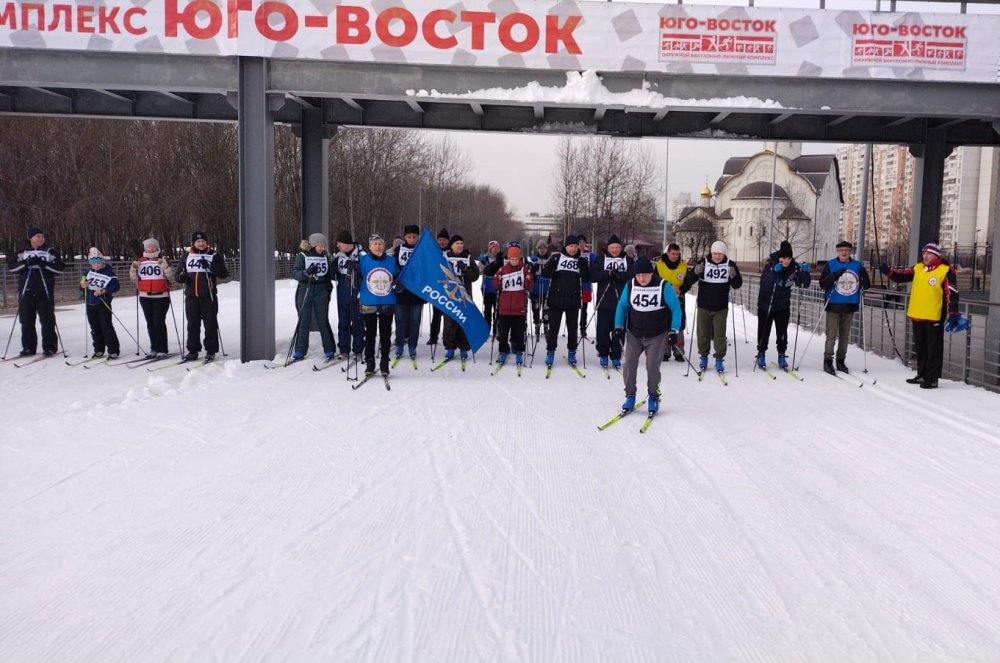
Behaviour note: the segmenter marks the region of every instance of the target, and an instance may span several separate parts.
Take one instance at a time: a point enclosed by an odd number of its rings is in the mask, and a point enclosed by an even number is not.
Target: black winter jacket
[[[542,276],[551,279],[546,302],[549,307],[564,310],[581,309],[581,282],[591,280],[589,261],[578,254],[574,257],[567,253],[553,253],[542,269]]]

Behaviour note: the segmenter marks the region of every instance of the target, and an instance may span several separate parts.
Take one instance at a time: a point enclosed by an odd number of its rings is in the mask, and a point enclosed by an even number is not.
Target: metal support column
[[[301,143],[302,211],[302,237],[307,237],[313,233],[321,233],[329,238],[329,213],[328,140],[335,131],[335,127],[327,128],[323,126],[323,108],[307,108],[302,110]]]
[[[992,263],[989,287],[991,305],[986,317],[984,369],[986,383],[1000,384],[1000,261],[996,254],[996,247],[1000,245],[1000,169],[995,173],[996,181],[995,188],[996,194],[993,224],[993,232],[990,244]],[[973,318],[972,323],[980,322]]]
[[[273,118],[267,97],[268,63],[264,58],[240,57],[238,64],[239,213],[240,221],[241,362],[273,358],[275,353],[275,246],[274,143]]]
[[[913,216],[912,220],[909,258],[911,263],[919,260],[921,247],[928,242],[939,240],[940,219],[942,210],[942,198],[945,160],[952,150],[945,141],[946,133],[940,129],[928,129],[924,143],[910,146],[910,152],[916,157]]]

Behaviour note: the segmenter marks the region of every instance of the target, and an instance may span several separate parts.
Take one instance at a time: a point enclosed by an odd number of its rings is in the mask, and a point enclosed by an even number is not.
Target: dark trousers
[[[497,322],[497,337],[500,353],[508,353],[512,351],[516,354],[524,353],[525,347],[526,317],[521,315],[499,315]]]
[[[772,321],[775,329],[775,337],[776,347],[779,354],[785,354],[788,346],[788,326],[790,314],[789,309],[768,312],[764,309],[758,309],[758,328],[757,349],[758,353],[765,353],[768,347]]]
[[[112,311],[99,300],[96,304],[86,305],[86,313],[91,332],[94,353],[102,353],[106,350],[111,354],[120,354],[120,344],[113,323]]]
[[[497,302],[498,294],[483,292],[483,313],[488,325],[489,325],[491,333],[495,333],[495,327],[498,315],[497,308]]]
[[[185,310],[187,318],[187,331],[186,348],[188,352],[198,353],[202,350],[201,335],[201,326],[203,321],[205,330],[204,347],[207,354],[217,354],[219,350],[219,340],[217,314],[218,310],[217,300],[213,298],[194,297],[188,296],[185,301]]]
[[[444,320],[442,340],[445,348],[451,350],[458,349],[464,351],[470,350],[470,345],[464,332],[457,322],[447,316]]]
[[[437,343],[440,333],[442,321],[442,312],[436,308],[432,306],[432,313],[430,325],[430,340],[431,344]]]
[[[424,304],[397,304],[395,312],[396,333],[395,344],[397,352],[401,354],[405,343],[410,355],[415,354],[419,336],[423,308]]]
[[[579,317],[580,335],[582,337],[586,337],[587,335],[588,309],[589,303],[584,300],[581,304],[580,319]]]
[[[365,325],[360,312],[358,302],[350,297],[347,287],[342,286],[338,286],[337,302],[338,316],[338,338],[337,345],[342,353],[347,354],[351,352],[359,355],[365,347]],[[342,287],[344,288],[344,292],[340,292]]]
[[[566,310],[550,307],[548,310],[548,330],[546,340],[546,348],[548,352],[552,352],[557,349],[558,337],[562,320],[563,314],[565,314],[567,331],[567,350],[574,353],[577,347],[578,339],[577,333],[580,313],[580,309],[570,309]]]
[[[367,313],[363,315],[365,335],[365,345],[364,356],[366,364],[366,372],[374,372],[375,362],[375,351],[376,335],[378,336],[380,355],[380,372],[389,372],[389,360],[393,315],[392,311],[387,313]]]
[[[921,377],[926,381],[937,380],[941,377],[943,362],[943,341],[944,329],[941,322],[923,321],[912,321],[913,329],[914,348],[917,360],[917,375]]]
[[[36,314],[40,322],[42,337],[42,351],[53,352],[58,352],[58,339],[55,327],[56,323],[53,304],[44,292],[34,293],[26,290],[21,300],[20,307],[21,335],[22,349],[31,352],[36,352],[38,339],[35,326]]]
[[[541,298],[532,295],[529,299],[531,307],[534,330],[534,334],[538,336],[542,330],[544,322],[544,329],[547,334],[547,310],[542,311],[542,302]]]
[[[295,294],[295,301],[298,312],[298,323],[296,335],[295,351],[304,355],[308,350],[310,332],[315,322],[315,327],[319,330],[324,353],[336,353],[336,344],[334,340],[332,328],[329,322],[330,291],[326,290],[324,286],[319,284],[307,285],[300,285]]]
[[[147,332],[150,339],[150,352],[168,353],[168,335],[166,321],[166,317],[171,305],[170,297],[144,297],[140,296],[139,301],[146,322]]]
[[[597,314],[596,346],[599,357],[609,356],[613,359],[620,359],[622,355],[622,349],[621,344],[617,338],[612,333],[614,327],[615,309],[598,309]]]

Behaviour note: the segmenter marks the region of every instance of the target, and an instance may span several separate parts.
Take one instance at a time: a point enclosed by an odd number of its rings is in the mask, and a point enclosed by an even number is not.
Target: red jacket
[[[522,262],[517,268],[507,262],[493,278],[493,283],[498,292],[498,315],[527,316],[527,307],[528,294],[533,284],[533,278],[530,268]],[[513,276],[519,273],[522,278],[518,279]],[[505,275],[508,287],[504,288]]]

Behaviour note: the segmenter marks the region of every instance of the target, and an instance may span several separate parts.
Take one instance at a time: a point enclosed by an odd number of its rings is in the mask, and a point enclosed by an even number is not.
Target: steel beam
[[[240,259],[241,361],[272,359],[275,354],[275,269],[274,142],[273,119],[267,96],[267,61],[262,58],[239,57],[238,68],[239,212],[240,216]]]
[[[920,201],[913,208],[910,244],[910,256],[915,260],[919,257],[921,247],[928,242],[939,240],[940,219],[942,207],[943,180],[945,159],[953,150],[946,142],[945,131],[938,129],[929,129],[926,134],[923,144],[911,150],[915,157],[915,170],[914,201]]]
[[[324,133],[322,110],[317,108],[303,109],[302,110],[301,150],[302,206],[302,236],[306,237],[313,233],[321,233],[329,238],[329,227],[328,142],[325,138]]]

